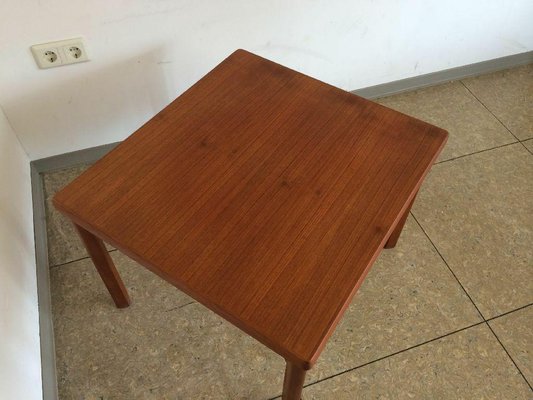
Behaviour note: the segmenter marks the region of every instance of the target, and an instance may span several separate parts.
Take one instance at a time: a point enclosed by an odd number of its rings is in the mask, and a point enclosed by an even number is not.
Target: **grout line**
[[[489,322],[499,318],[502,317],[506,316],[513,313],[527,308],[533,305],[533,303],[528,303],[530,304],[525,305],[507,312],[503,313],[493,317],[486,319],[486,322]]]
[[[472,91],[461,79],[460,82],[467,91],[485,108],[502,126],[518,141],[519,141],[519,139],[502,121],[484,104]]]
[[[526,383],[529,387],[532,392],[533,388],[515,361],[499,338],[494,331],[488,322],[485,322],[489,329],[492,333],[505,352],[520,374]]]
[[[460,281],[445,259],[432,240],[428,234],[417,219],[411,211],[411,215],[425,235],[437,253],[445,264],[464,292],[476,309],[479,314],[485,323],[486,319],[485,318],[472,298]]]
[[[63,263],[52,265],[50,266],[51,270],[53,268],[59,267],[87,259],[91,258],[89,256],[85,256],[78,259],[71,260]],[[108,253],[111,253],[116,251],[119,249],[113,248],[115,249],[108,250]]]
[[[361,368],[365,367],[369,365],[397,355],[411,350],[425,345],[430,343],[447,337],[466,330],[486,323],[485,321],[480,321],[473,324],[467,326],[445,334],[428,340],[406,348],[381,357],[354,367],[341,371],[330,376],[325,377],[304,385],[304,388],[312,386],[330,379]],[[281,397],[280,395],[268,399],[271,400],[277,399]]]
[[[529,138],[521,141],[520,142],[526,149],[529,153],[533,155],[533,151],[531,150],[526,146],[525,146],[524,142],[531,140],[533,141],[533,138]]]
[[[481,153],[497,149],[516,144],[520,143],[522,143],[518,140],[512,142],[497,146],[490,148],[485,149],[470,153],[462,155],[448,159],[436,162],[435,165],[436,165],[463,158]]]
[[[500,118],[499,118],[477,97],[473,92],[463,81],[464,80],[460,80],[460,82],[471,95],[489,112],[506,130],[524,147],[529,153],[533,154],[514,133],[502,122]]]

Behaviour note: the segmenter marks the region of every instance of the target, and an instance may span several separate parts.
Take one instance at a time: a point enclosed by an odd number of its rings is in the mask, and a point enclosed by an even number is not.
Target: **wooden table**
[[[102,241],[106,241],[285,358],[284,400],[300,399],[306,370],[310,370],[382,248],[394,247],[420,185],[444,145],[447,135],[446,131],[331,86],[243,50],[237,51],[54,197],[54,206],[72,220],[117,307],[127,307],[131,300]]]

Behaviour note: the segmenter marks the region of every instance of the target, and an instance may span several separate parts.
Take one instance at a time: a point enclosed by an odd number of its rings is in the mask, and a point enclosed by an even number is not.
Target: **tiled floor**
[[[308,374],[304,395],[309,399],[532,399],[533,363],[533,65],[380,99],[381,103],[450,130],[449,143],[424,184],[396,249],[383,251],[312,372]],[[111,252],[134,302],[130,308],[116,309],[71,227],[50,205],[51,196],[88,166],[81,166],[45,174],[49,254],[60,399],[268,399],[278,397],[281,388],[283,360],[199,304],[110,247]]]

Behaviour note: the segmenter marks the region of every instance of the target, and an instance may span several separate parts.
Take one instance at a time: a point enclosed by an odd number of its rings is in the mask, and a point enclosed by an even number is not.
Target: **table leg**
[[[286,365],[283,388],[282,400],[300,400],[306,373],[306,371],[300,367],[292,363],[287,361]]]
[[[74,224],[77,231],[86,248],[88,253],[92,260],[98,272],[109,292],[113,300],[118,308],[123,308],[129,306],[130,300],[128,293],[102,240],[78,225]]]
[[[416,197],[416,193],[404,213],[400,219],[397,223],[393,231],[385,244],[384,248],[388,249],[393,248],[396,246],[398,240],[407,219],[412,206]]]

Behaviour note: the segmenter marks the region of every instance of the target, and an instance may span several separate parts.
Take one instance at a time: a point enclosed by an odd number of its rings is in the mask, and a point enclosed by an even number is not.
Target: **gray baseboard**
[[[34,166],[30,164],[31,172],[32,200],[33,206],[34,238],[35,242],[36,262],[36,270],[39,316],[40,345],[41,353],[41,367],[43,399],[50,400],[56,400],[58,397],[54,339],[51,306],[51,298],[49,278],[49,271],[47,241],[46,219],[43,187],[41,176]]]
[[[533,51],[513,55],[453,68],[409,78],[355,90],[351,92],[367,99],[373,99],[431,86],[452,81],[480,75],[522,65],[533,63]]]
[[[99,159],[119,143],[113,143],[105,145],[59,155],[30,162],[31,176],[34,233],[36,257],[36,269],[39,315],[39,325],[40,335],[42,387],[44,400],[58,400],[58,395],[54,337],[52,314],[47,241],[47,236],[45,202],[41,173],[85,163],[92,163]]]
[[[31,162],[31,166],[35,169],[38,174],[64,168],[86,163],[93,163],[102,157],[119,144],[120,142],[111,143],[103,145],[71,152],[36,160]]]
[[[41,174],[47,172],[85,163],[93,163],[115,147],[119,143],[113,143],[37,160],[31,163],[31,181],[32,187],[37,274],[41,352],[42,365],[43,395],[43,400],[57,400],[58,396],[53,329],[51,307],[46,225],[44,195]],[[430,86],[522,65],[533,63],[533,51],[450,69],[351,91],[364,98],[372,99]]]

